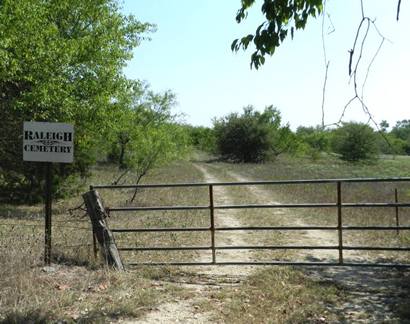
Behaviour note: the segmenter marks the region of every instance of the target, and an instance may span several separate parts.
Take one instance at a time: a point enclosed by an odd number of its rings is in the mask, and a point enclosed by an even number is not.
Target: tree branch
[[[325,0],[323,6],[323,10],[322,25],[321,30],[322,28],[322,39],[323,55],[325,67],[325,73],[323,86],[322,91],[322,102],[321,106],[322,114],[322,121],[321,126],[322,124],[322,129],[324,129],[325,121],[325,105],[326,89],[328,74],[328,70],[330,62],[330,61],[327,60],[326,46],[325,42],[324,29],[325,16],[326,10],[326,0]]]
[[[400,13],[401,0],[398,0],[397,11],[396,19],[398,22]]]
[[[127,169],[122,173],[121,173],[117,179],[112,182],[112,185],[116,185],[120,183],[118,182],[131,170]]]
[[[363,7],[363,0],[361,0],[362,18],[357,30],[353,46],[349,53],[349,76],[353,79],[354,83],[353,87],[354,95],[346,104],[339,119],[334,125],[340,125],[342,122],[346,111],[353,102],[357,101],[361,104],[363,112],[369,117],[367,123],[372,123],[389,146],[395,151],[393,146],[383,132],[381,132],[378,124],[371,113],[369,108],[366,104],[364,98],[364,90],[371,68],[383,45],[386,38],[381,34],[375,23],[376,22],[365,15]],[[370,27],[373,27],[381,39],[381,41],[367,68],[366,74],[364,80],[361,85],[361,96],[359,96],[358,85],[358,70],[362,57],[365,45],[370,29]],[[366,21],[367,27],[360,45],[360,49],[358,57],[354,65],[354,69],[352,70],[354,55],[358,42],[360,33],[363,25]]]

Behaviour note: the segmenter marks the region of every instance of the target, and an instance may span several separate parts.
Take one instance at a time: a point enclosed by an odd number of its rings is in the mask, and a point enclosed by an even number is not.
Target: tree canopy
[[[262,113],[255,110],[253,106],[248,106],[243,109],[243,114],[233,113],[222,118],[214,120],[214,129],[215,133],[217,150],[224,158],[237,162],[262,162],[268,159],[276,156],[288,149],[289,145],[288,137],[291,133],[288,126],[281,126],[281,118],[280,111],[272,106],[266,107]]]
[[[343,123],[343,126],[335,130],[332,139],[332,144],[334,151],[340,155],[341,159],[353,162],[363,160],[373,160],[377,157],[378,151],[376,134],[371,127],[363,123],[348,122],[350,123]]]
[[[22,0],[1,0],[0,5],[0,118],[3,122],[0,138],[0,169],[2,173],[0,180],[0,186],[16,192],[16,187],[26,187],[28,193],[39,187],[40,165],[22,162],[21,135],[23,121],[43,121],[66,122],[75,124],[75,163],[61,168],[60,175],[67,176],[76,170],[84,173],[93,158],[93,153],[97,148],[96,144],[115,122],[111,117],[113,100],[120,95],[126,82],[122,70],[126,63],[132,56],[132,50],[152,28],[150,24],[138,22],[133,16],[126,16],[121,13],[115,0],[50,0],[44,1]],[[11,194],[6,190],[2,196],[6,197]]]
[[[263,4],[261,10],[267,20],[258,26],[254,34],[249,34],[239,39],[234,40],[231,46],[232,50],[237,51],[242,47],[245,51],[253,40],[256,49],[251,56],[251,65],[257,69],[265,63],[265,54],[273,55],[275,51],[289,35],[293,38],[294,32],[299,29],[304,29],[309,17],[315,17],[321,13],[323,9],[323,0],[263,0]],[[236,20],[239,23],[246,19],[249,9],[255,2],[255,0],[241,0],[241,8],[237,11]]]
[[[266,55],[273,55],[275,51],[289,35],[293,38],[295,32],[300,29],[304,29],[307,23],[310,18],[315,18],[322,13],[326,0],[263,0],[261,11],[265,17],[265,21],[257,27],[255,33],[246,35],[239,39],[235,39],[231,46],[232,50],[238,52],[241,48],[246,50],[252,41],[256,49],[251,56],[251,65],[257,69],[264,64]],[[239,24],[247,17],[249,9],[255,4],[256,0],[241,0],[241,6],[236,15],[236,20]],[[396,19],[399,20],[401,0],[397,0],[397,12]],[[364,20],[372,21],[368,18],[363,16]],[[349,53],[352,57],[353,52]]]
[[[109,159],[117,164],[122,172],[115,182],[116,184],[126,179],[125,175],[132,171],[134,176],[132,182],[137,184],[150,169],[172,160],[183,157],[187,150],[189,140],[185,129],[179,124],[177,115],[172,114],[171,109],[176,103],[175,94],[168,90],[162,93],[156,93],[150,89],[148,85],[137,81],[128,81],[129,85],[126,95],[113,104],[115,108],[115,117],[116,123],[110,133],[108,140],[110,147]]]

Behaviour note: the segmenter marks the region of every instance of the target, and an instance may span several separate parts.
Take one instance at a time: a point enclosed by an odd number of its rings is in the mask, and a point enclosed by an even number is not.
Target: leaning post
[[[107,264],[120,271],[124,271],[124,266],[121,260],[117,247],[115,243],[114,237],[108,226],[106,221],[107,213],[105,209],[98,193],[96,190],[92,190],[82,195],[86,206],[87,212],[90,218],[92,224],[93,232],[97,240],[100,245],[103,256]]]

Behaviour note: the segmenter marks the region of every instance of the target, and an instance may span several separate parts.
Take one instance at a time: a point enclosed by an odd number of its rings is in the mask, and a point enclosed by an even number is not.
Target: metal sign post
[[[46,162],[45,169],[45,244],[44,259],[46,264],[49,265],[51,261],[51,247],[52,225],[52,162],[61,163],[73,163],[74,137],[74,130],[72,125],[60,123],[34,122],[24,122],[23,133],[23,161]]]
[[[47,265],[50,265],[51,259],[51,245],[52,223],[52,163],[47,161],[45,171],[45,205],[45,245],[44,260]]]

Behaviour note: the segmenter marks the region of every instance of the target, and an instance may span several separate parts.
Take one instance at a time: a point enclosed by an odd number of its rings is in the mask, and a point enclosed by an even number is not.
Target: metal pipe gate
[[[390,263],[359,263],[345,262],[343,252],[349,250],[376,251],[410,251],[410,246],[402,247],[362,246],[347,246],[343,244],[343,235],[345,231],[403,231],[410,231],[410,226],[400,226],[398,222],[398,207],[410,207],[410,202],[402,203],[397,203],[397,192],[395,192],[395,203],[342,203],[342,183],[387,182],[410,182],[410,178],[357,178],[355,179],[328,179],[306,180],[260,181],[238,182],[188,183],[128,185],[98,185],[90,186],[90,189],[121,189],[154,188],[199,187],[208,187],[209,204],[198,206],[171,206],[137,207],[114,207],[106,208],[108,212],[143,211],[195,210],[209,210],[210,221],[208,227],[178,228],[120,228],[112,229],[113,233],[173,232],[210,232],[211,246],[169,247],[124,247],[117,250],[122,251],[173,251],[206,250],[212,252],[211,262],[167,262],[129,263],[130,266],[151,265],[254,265],[295,265],[318,266],[362,266],[410,268],[410,264]],[[324,184],[335,183],[336,197],[336,202],[332,203],[273,204],[214,205],[214,187],[223,186],[247,186],[270,185],[315,184]],[[265,208],[272,209],[279,208],[337,208],[337,226],[259,226],[215,227],[215,210],[232,209],[261,209]],[[277,245],[257,246],[253,245],[239,246],[216,246],[215,241],[215,232],[240,231],[283,231],[332,230],[337,231],[338,245],[317,246],[295,245]],[[217,262],[216,252],[222,250],[338,250],[338,262],[291,262],[285,261]],[[396,208],[396,226],[343,226],[343,208],[371,208],[376,207]]]

